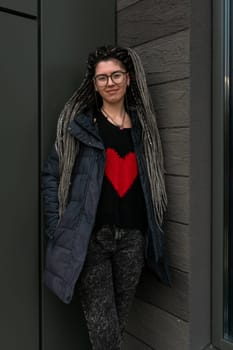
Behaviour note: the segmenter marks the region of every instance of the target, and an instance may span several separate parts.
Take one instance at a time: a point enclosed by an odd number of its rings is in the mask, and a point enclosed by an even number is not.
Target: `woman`
[[[147,264],[165,283],[170,283],[164,253],[164,235],[161,228],[167,200],[164,183],[163,160],[160,139],[152,106],[146,84],[145,75],[138,55],[131,49],[107,46],[98,48],[88,56],[86,75],[80,87],[66,104],[58,120],[56,143],[43,172],[44,209],[47,221],[47,233],[48,237],[45,272],[45,283],[65,304],[71,301],[76,281],[85,316],[93,349],[110,350],[120,349],[128,313],[145,259]]]

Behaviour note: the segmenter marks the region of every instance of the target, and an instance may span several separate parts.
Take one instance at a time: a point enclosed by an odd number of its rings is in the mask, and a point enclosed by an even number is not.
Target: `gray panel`
[[[115,5],[114,1],[105,0],[93,1],[59,0],[43,1],[42,12],[42,123],[42,152],[45,159],[55,137],[56,127],[56,122],[59,114],[66,101],[78,87],[84,75],[84,69],[87,58],[87,54],[97,46],[115,42]],[[83,350],[90,349],[86,326],[84,322],[77,295],[71,305],[64,305],[54,296],[44,289],[44,338],[43,340],[44,346],[43,350]]]
[[[107,44],[113,44],[115,41],[115,5],[114,1],[100,0],[97,3],[90,0],[81,1],[71,0],[68,1],[62,0],[57,1],[52,0],[43,2],[42,11],[42,50],[43,65],[42,69],[43,79],[43,142],[45,146],[45,154],[47,154],[56,129],[56,123],[58,116],[66,101],[78,87],[84,75],[84,70],[88,53],[94,50],[96,46]]]
[[[212,111],[211,91],[212,89],[211,68],[212,60],[212,28],[211,13],[212,1],[192,0],[192,6],[190,44],[191,79],[190,92],[190,109],[191,117],[190,140],[190,147],[191,151],[190,156],[190,172],[191,176],[190,181],[190,264],[191,268],[190,277],[190,349],[193,350],[204,348],[211,342],[211,311],[210,307],[211,295],[211,250],[211,180],[211,161],[212,151],[211,147]]]
[[[0,150],[1,168],[0,194],[1,225],[0,248],[0,272],[1,278],[0,301],[0,327],[1,331],[0,342],[0,349],[13,350],[17,349],[34,350],[38,349],[38,266],[38,166],[37,83],[37,25],[33,21],[4,13],[0,13],[0,40],[1,44],[0,67],[0,88],[1,102],[0,106],[1,124]]]
[[[6,9],[18,11],[26,14],[33,15],[37,15],[37,0],[0,0],[0,7],[6,8]]]
[[[45,293],[44,304],[44,335],[43,344],[44,342],[43,350],[78,350],[90,350],[91,348],[88,337],[88,334],[84,318],[77,293],[75,293],[72,303],[69,305],[64,304],[48,291],[46,289]]]
[[[213,199],[212,203],[213,219],[212,218],[213,244],[212,275],[212,343],[218,348],[226,350],[232,348],[232,345],[228,345],[224,339],[223,329],[224,325],[224,303],[225,295],[223,286],[225,262],[224,249],[224,239],[225,203],[225,199],[223,194],[225,189],[224,179],[225,175],[224,173],[225,159],[224,149],[226,146],[224,138],[225,126],[225,113],[226,105],[225,88],[224,83],[228,83],[225,79],[225,40],[224,36],[225,30],[224,2],[213,0],[213,26],[214,30],[213,41],[213,125],[213,157],[212,172],[213,176],[212,185]]]

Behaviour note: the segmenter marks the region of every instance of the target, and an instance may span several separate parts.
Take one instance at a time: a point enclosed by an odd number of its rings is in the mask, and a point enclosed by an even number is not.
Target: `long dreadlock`
[[[107,46],[96,48],[96,51],[90,54],[88,58],[86,74],[80,87],[67,102],[59,117],[57,127],[57,135],[55,145],[59,160],[60,181],[58,193],[59,203],[59,214],[62,215],[66,206],[71,175],[74,163],[79,150],[79,143],[67,130],[70,123],[78,113],[87,108],[92,108],[97,104],[93,81],[96,66],[98,62],[111,59],[116,59],[122,63],[125,67],[130,76],[130,85],[127,89],[126,96],[128,107],[133,107],[136,111],[142,127],[142,132],[146,163],[150,185],[156,222],[161,226],[163,219],[163,214],[167,204],[167,199],[164,181],[164,176],[163,157],[161,143],[156,121],[155,114],[146,82],[145,73],[140,58],[133,49],[127,48]]]

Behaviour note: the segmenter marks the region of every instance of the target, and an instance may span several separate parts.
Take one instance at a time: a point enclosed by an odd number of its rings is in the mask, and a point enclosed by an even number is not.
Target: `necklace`
[[[124,111],[124,115],[123,115],[121,124],[116,123],[114,119],[103,109],[103,108],[102,106],[101,110],[104,116],[111,121],[113,125],[117,126],[120,130],[123,130],[124,128],[124,123],[126,115],[126,111]]]

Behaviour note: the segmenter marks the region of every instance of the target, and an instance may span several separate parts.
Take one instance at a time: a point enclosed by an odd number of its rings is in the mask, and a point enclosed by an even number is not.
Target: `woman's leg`
[[[116,308],[113,282],[111,258],[112,253],[115,247],[115,241],[110,230],[105,230],[95,233],[91,239],[89,246],[88,253],[82,273],[78,282],[78,288],[80,293],[82,305],[87,324],[89,335],[93,350],[120,350],[121,338],[121,334],[119,326],[118,315]],[[100,235],[100,240],[96,237]]]
[[[136,291],[136,287],[139,281],[142,269],[144,265],[144,246],[145,242],[143,234],[138,230],[121,230],[118,241],[117,239],[117,248],[114,254],[112,263],[113,265],[114,285],[115,291],[115,299],[121,333],[122,335],[127,321],[129,311]]]

